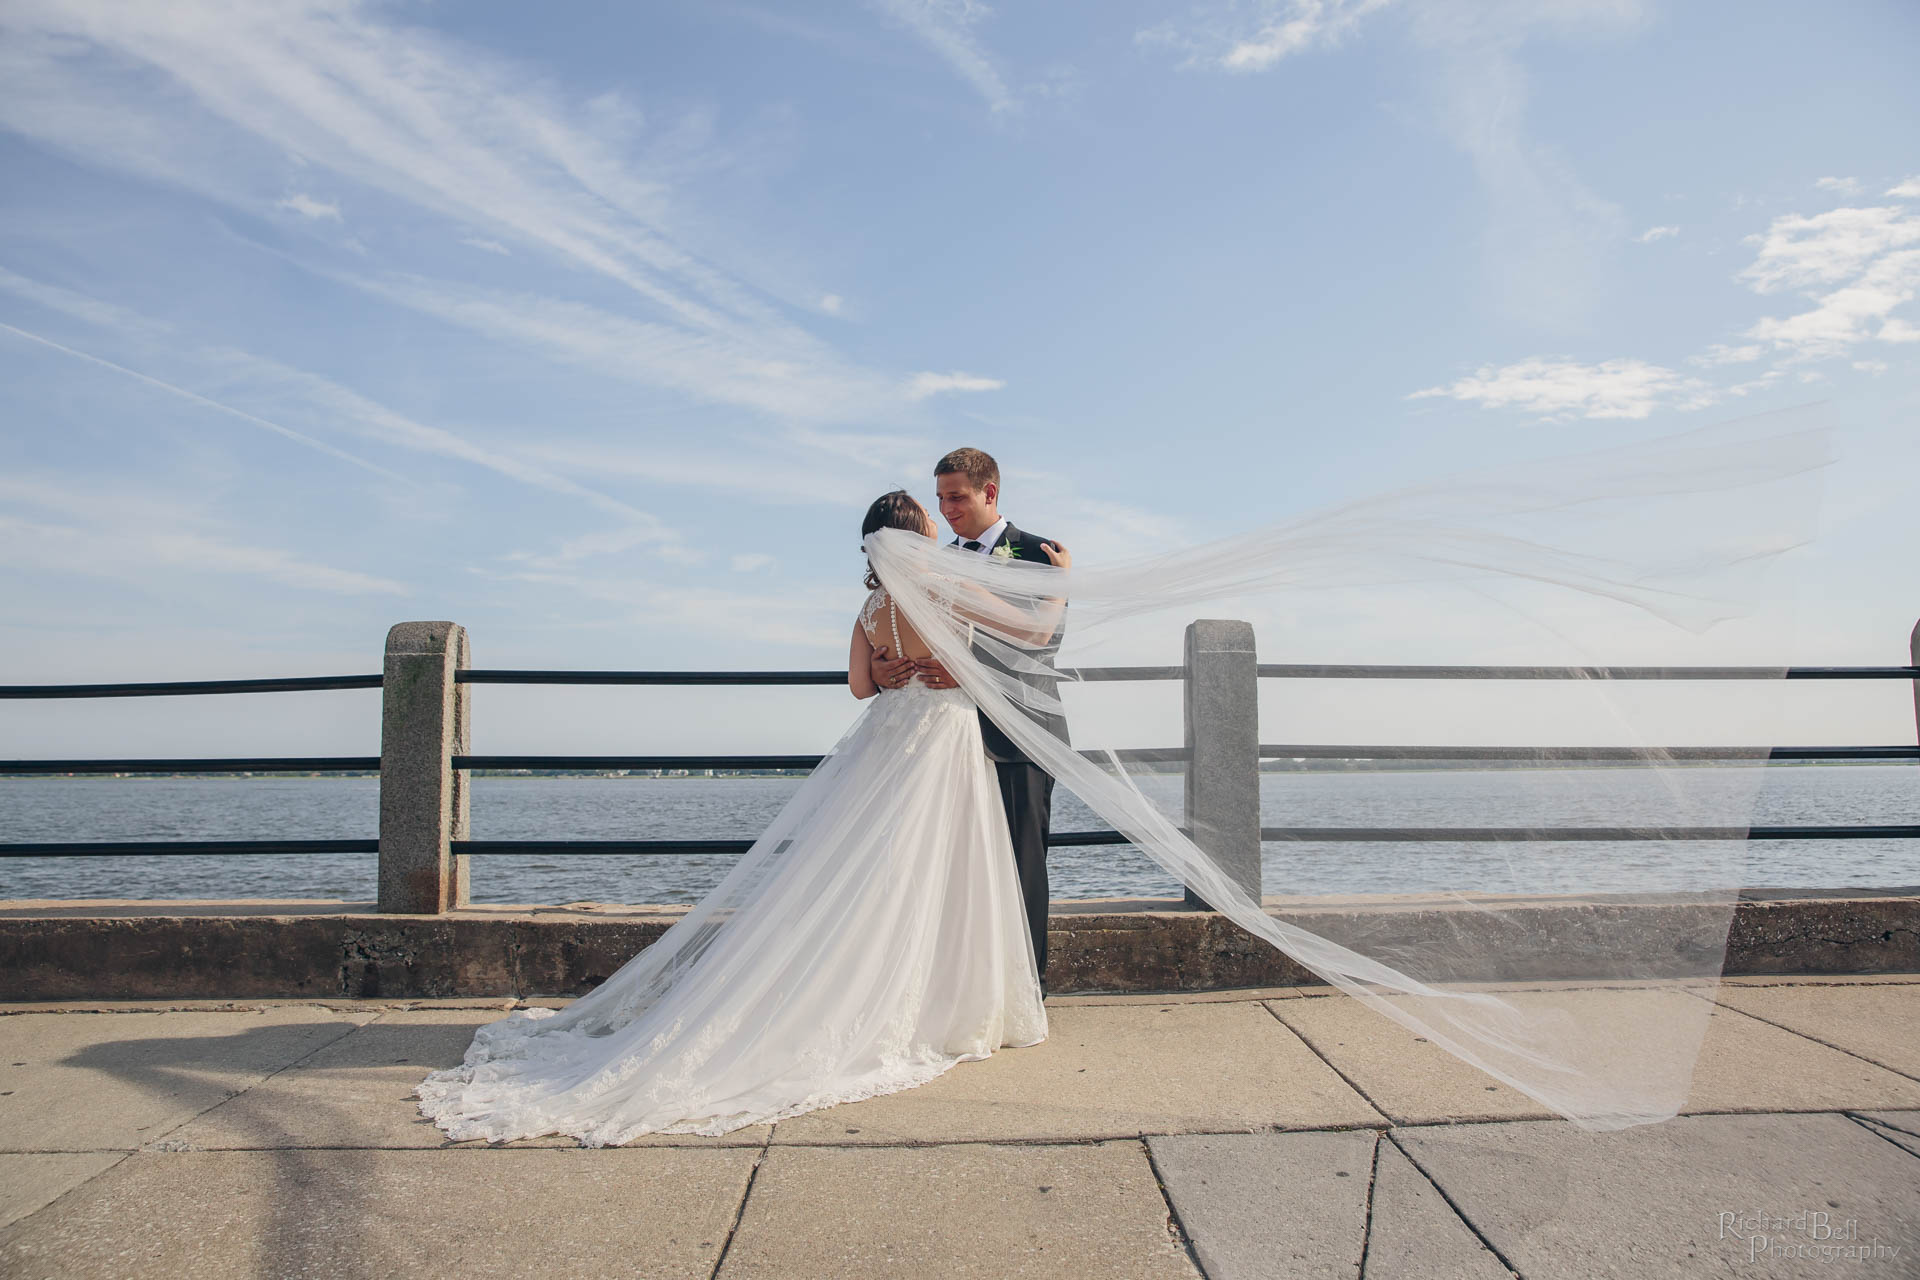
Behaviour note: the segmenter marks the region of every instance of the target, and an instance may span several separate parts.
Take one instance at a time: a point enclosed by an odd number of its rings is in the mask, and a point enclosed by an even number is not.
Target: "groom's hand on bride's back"
[[[874,646],[870,659],[870,673],[877,688],[898,688],[904,685],[913,673],[915,665],[913,658],[893,658],[887,646]]]
[[[944,689],[957,687],[957,682],[940,661],[932,657],[911,660],[924,683],[933,688]]]

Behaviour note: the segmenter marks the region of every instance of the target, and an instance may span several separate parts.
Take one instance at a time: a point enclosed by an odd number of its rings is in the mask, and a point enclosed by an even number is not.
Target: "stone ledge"
[[[578,995],[598,984],[679,918],[683,908],[589,904],[552,907],[484,905],[436,916],[379,915],[364,903],[310,901],[275,903],[0,903],[0,990],[6,1000],[311,997],[408,999]],[[1268,899],[1268,911],[1344,944],[1371,947],[1442,932],[1485,954],[1493,944],[1477,930],[1499,929],[1500,973],[1427,973],[1430,981],[1634,979],[1604,947],[1625,912],[1636,930],[1667,936],[1682,950],[1704,927],[1710,931],[1723,908],[1658,897],[1569,904],[1546,898],[1483,899],[1501,909],[1497,919],[1470,902],[1404,895],[1383,899]],[[1320,984],[1310,971],[1215,913],[1185,910],[1174,899],[1056,902],[1051,919],[1049,985],[1053,993],[1197,991]],[[1848,889],[1831,896],[1767,897],[1739,902],[1729,932],[1724,974],[1834,975],[1920,972],[1920,894],[1872,896]]]

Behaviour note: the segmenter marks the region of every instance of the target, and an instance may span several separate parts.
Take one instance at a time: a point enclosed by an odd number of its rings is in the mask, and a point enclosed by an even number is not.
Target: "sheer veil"
[[[1392,1020],[1586,1128],[1611,1129],[1669,1118],[1684,1106],[1725,952],[1761,768],[1703,767],[1666,749],[1678,741],[1775,743],[1781,680],[1627,682],[1607,666],[1748,666],[1779,677],[1787,665],[1784,554],[1810,539],[1830,443],[1816,407],[1580,455],[1505,466],[1293,516],[1212,542],[1120,564],[1078,556],[1073,569],[971,554],[906,531],[883,529],[865,539],[871,565],[918,632],[987,716],[1101,820],[1233,923]],[[1345,743],[1392,743],[1398,712],[1454,699],[1453,744],[1526,735],[1540,745],[1503,752],[1499,778],[1526,784],[1464,838],[1403,845],[1323,842],[1301,832],[1294,781],[1312,762],[1261,772],[1264,894],[1210,831],[1191,832],[1184,799],[1215,769],[1246,770],[1199,753],[1183,763],[1149,750],[1183,742],[1178,680],[1147,686],[1079,677],[1078,668],[1183,664],[1188,624],[1199,617],[1250,622],[1262,663],[1578,667],[1584,679],[1476,681],[1469,705],[1463,683],[1262,680],[1267,727],[1298,715],[1345,725]],[[1330,826],[1365,827],[1400,802],[1406,771],[1360,765],[1343,771]],[[1568,767],[1566,748],[1614,747],[1611,767]],[[1486,828],[1583,827],[1585,835],[1520,840]],[[1362,861],[1376,870],[1365,884],[1338,874]]]

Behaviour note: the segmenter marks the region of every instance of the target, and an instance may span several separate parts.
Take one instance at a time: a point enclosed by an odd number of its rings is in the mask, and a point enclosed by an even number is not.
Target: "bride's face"
[[[923,504],[919,504],[916,499],[916,505],[920,512],[922,520],[922,533],[930,539],[937,539],[938,535],[934,519],[931,514]]]

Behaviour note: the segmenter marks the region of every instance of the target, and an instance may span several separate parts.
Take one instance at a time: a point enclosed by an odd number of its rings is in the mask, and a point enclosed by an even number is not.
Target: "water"
[[[258,777],[254,778],[0,778],[0,840],[297,839],[371,838],[377,831],[377,778]],[[1626,769],[1264,774],[1263,821],[1276,826],[1608,825],[1629,822],[1645,799],[1645,776]],[[473,836],[480,839],[752,838],[800,786],[800,778],[680,779],[484,777],[473,782]],[[1266,891],[1272,893],[1403,892],[1486,880],[1480,887],[1552,892],[1561,869],[1609,863],[1657,868],[1662,858],[1697,856],[1683,846],[1598,844],[1481,846],[1269,843],[1265,858]],[[0,898],[373,898],[376,858],[366,855],[0,859]],[[636,856],[494,856],[473,858],[473,898],[482,902],[691,902],[710,889],[733,863],[733,856],[674,857]],[[1920,824],[1920,768],[1899,764],[1766,768],[1755,823],[1765,825]],[[1894,887],[1920,884],[1920,840],[1753,842],[1744,846],[1746,885],[1785,887]],[[1180,887],[1155,865],[1128,847],[1056,848],[1049,857],[1053,897],[1176,896]],[[1097,829],[1107,826],[1064,792],[1055,798],[1055,830]],[[1685,770],[1688,786],[1743,788],[1752,775],[1736,768]],[[1180,778],[1147,778],[1177,804]]]

